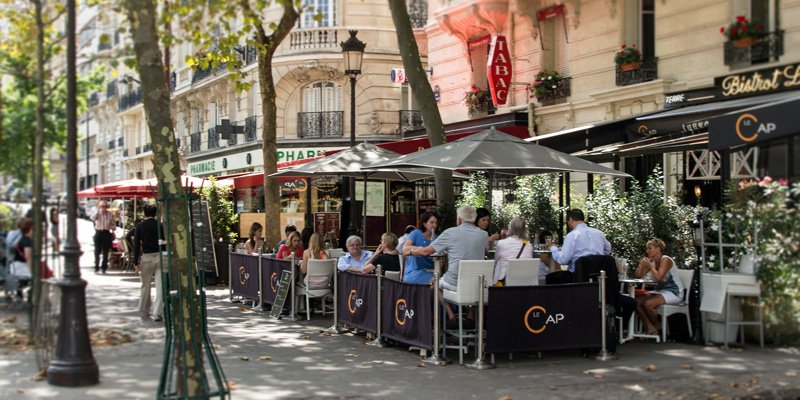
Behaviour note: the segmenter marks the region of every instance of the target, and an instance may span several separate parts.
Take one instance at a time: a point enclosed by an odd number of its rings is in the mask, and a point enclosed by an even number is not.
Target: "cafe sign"
[[[492,38],[489,52],[489,56],[487,64],[487,76],[490,90],[493,102],[496,106],[504,105],[507,103],[512,73],[512,66],[506,38],[501,35],[494,35]]]
[[[726,99],[750,96],[796,89],[800,89],[800,63],[792,64],[725,76],[715,78],[715,86],[720,90],[720,99]]]

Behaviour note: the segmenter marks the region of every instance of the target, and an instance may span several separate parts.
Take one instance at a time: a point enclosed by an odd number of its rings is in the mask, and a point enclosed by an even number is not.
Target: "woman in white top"
[[[495,250],[495,262],[493,283],[496,284],[499,280],[504,282],[507,269],[508,261],[514,259],[533,259],[533,246],[527,240],[527,234],[524,220],[519,217],[515,217],[510,221],[508,229],[508,237],[498,241]]]
[[[646,334],[657,334],[661,327],[657,309],[663,304],[680,304],[683,288],[680,279],[674,279],[672,272],[675,264],[671,257],[664,255],[665,243],[660,239],[652,239],[646,243],[646,251],[647,257],[642,257],[635,273],[636,278],[643,278],[649,273],[656,284],[656,289],[639,295],[636,299],[638,304],[636,311],[638,316],[645,323]]]

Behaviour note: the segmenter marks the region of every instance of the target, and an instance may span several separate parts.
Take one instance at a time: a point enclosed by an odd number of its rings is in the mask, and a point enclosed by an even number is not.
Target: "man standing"
[[[151,204],[146,204],[143,209],[145,219],[137,224],[134,230],[133,249],[133,262],[140,269],[141,285],[139,305],[139,310],[143,319],[148,318],[152,307],[152,313],[154,321],[162,321],[162,313],[160,301],[161,282],[160,260],[159,253],[161,249],[159,245],[159,233],[161,229],[159,222],[155,219],[157,207]],[[156,304],[152,306],[150,292],[152,279],[156,274]]]
[[[592,255],[602,255],[609,254],[611,250],[611,245],[602,232],[586,225],[584,221],[584,213],[578,209],[573,209],[568,211],[568,215],[567,224],[571,230],[565,238],[561,251],[551,241],[545,244],[551,251],[552,259],[561,264],[568,264],[568,268],[569,272],[574,274],[575,268],[575,261],[581,257]]]
[[[109,210],[109,205],[107,201],[100,201],[98,209],[90,218],[94,223],[96,232],[94,237],[95,259],[95,273],[98,273],[102,267],[102,273],[105,274],[108,268],[108,254],[112,244],[113,238],[113,233],[116,227],[113,215]],[[102,264],[100,264],[100,255],[102,252]]]
[[[426,247],[416,247],[406,243],[403,250],[404,255],[428,257],[435,252],[441,253],[446,251],[448,256],[448,269],[439,281],[440,289],[457,290],[458,272],[461,260],[484,260],[488,244],[488,233],[475,225],[477,214],[476,208],[471,206],[462,206],[457,209],[457,226],[446,230],[430,245]],[[455,320],[455,316],[450,307],[445,307],[450,325]],[[443,297],[440,291],[439,297],[442,302]]]

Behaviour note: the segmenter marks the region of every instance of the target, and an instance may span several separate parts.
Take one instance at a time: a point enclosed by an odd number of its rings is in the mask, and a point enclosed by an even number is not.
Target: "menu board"
[[[212,273],[218,277],[219,275],[217,267],[214,245],[214,239],[212,235],[211,222],[207,201],[193,201],[191,204],[191,232],[193,247],[193,254],[198,270],[201,268],[207,273]]]
[[[392,181],[390,184],[390,195],[391,213],[394,214],[400,213],[401,214],[411,214],[415,213],[415,184],[408,182],[404,182]]]
[[[287,270],[283,270],[281,274],[278,286],[278,291],[270,312],[270,317],[274,318],[279,319],[283,310],[288,294],[291,283],[291,271]]]
[[[320,235],[323,242],[329,241],[333,244],[337,244],[339,240],[338,236],[340,227],[340,214],[335,212],[320,212],[315,213],[314,222],[314,231]]]
[[[316,208],[311,211],[328,212],[339,212],[340,210],[342,197],[340,188],[341,188],[339,181],[331,178],[318,178],[313,181],[312,185],[316,190],[316,195],[317,199]]]
[[[372,182],[368,181],[366,187],[367,192],[366,207],[366,216],[385,216],[385,201],[386,191],[385,182]],[[364,185],[363,181],[358,181],[356,184],[356,200],[364,201]]]

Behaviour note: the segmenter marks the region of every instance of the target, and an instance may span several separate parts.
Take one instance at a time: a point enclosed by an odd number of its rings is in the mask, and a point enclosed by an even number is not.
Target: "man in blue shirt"
[[[339,271],[347,271],[368,273],[373,270],[362,270],[371,258],[373,254],[373,252],[366,250],[362,250],[362,241],[360,237],[354,235],[347,238],[346,243],[346,247],[349,252],[339,258],[337,266]]]
[[[602,255],[609,254],[611,250],[611,245],[602,232],[586,225],[584,221],[584,213],[578,209],[573,209],[568,212],[567,223],[571,230],[565,238],[561,250],[551,243],[547,243],[547,247],[551,250],[552,258],[559,264],[568,264],[569,268],[569,272],[574,273],[575,269],[575,261],[581,257],[591,255]]]

